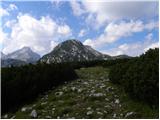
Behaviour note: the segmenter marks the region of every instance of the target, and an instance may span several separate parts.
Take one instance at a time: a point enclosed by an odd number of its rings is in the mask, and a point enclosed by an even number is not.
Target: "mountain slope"
[[[111,57],[107,55],[105,55],[95,50],[89,46],[87,46],[83,45],[80,41],[74,40],[68,40],[66,41],[65,41],[56,46],[53,51],[48,54],[43,56],[40,61],[42,62],[51,63],[55,62],[57,63],[64,62],[81,61],[86,61],[97,60],[110,59]]]
[[[0,57],[2,59],[6,59],[6,56],[2,51]]]
[[[40,55],[39,55],[31,50],[29,47],[23,47],[23,48],[16,51],[7,55],[7,58],[12,59],[23,61],[27,63],[33,63],[40,59]]]
[[[27,64],[26,62],[20,60],[12,59],[2,59],[1,62],[1,67],[8,67],[15,66],[19,66]]]
[[[72,81],[58,87],[52,89],[44,94],[39,96],[33,103],[26,105],[19,109],[16,113],[10,114],[10,113],[3,116],[1,118],[31,119],[35,118],[42,119],[55,119],[59,118],[64,119],[73,119],[71,118],[80,119],[99,119],[97,118],[106,119],[120,119],[118,118],[125,119],[138,118],[136,119],[144,118],[142,119],[148,118],[153,119],[158,118],[159,112],[154,110],[147,106],[141,103],[136,102],[130,99],[123,89],[111,83],[109,79],[108,80],[109,69],[100,67],[93,67],[89,68],[83,68],[76,70],[79,77],[79,79]]]
[[[130,56],[126,55],[119,55],[117,56],[112,56],[112,59],[121,59],[132,58]]]

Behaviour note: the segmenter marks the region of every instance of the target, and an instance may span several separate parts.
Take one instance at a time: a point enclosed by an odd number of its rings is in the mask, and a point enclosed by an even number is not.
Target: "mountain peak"
[[[21,49],[27,50],[31,50],[31,48],[26,46],[25,46]]]
[[[61,43],[61,45],[66,45],[66,44],[70,45],[74,45],[72,44],[77,45],[83,45],[79,40],[73,39],[69,39],[71,40],[67,40]]]
[[[33,52],[31,48],[26,46],[24,46],[24,47],[18,50],[18,51],[29,52]]]
[[[52,63],[56,62],[54,63],[65,62],[70,62],[83,61],[100,60],[104,59],[105,56],[106,58],[106,56],[97,51],[90,47],[91,48],[84,46],[86,45],[83,45],[80,41],[73,39],[69,39],[71,40],[67,40],[57,45],[53,50],[53,51],[46,55],[42,57],[40,61],[43,62]],[[107,56],[108,58],[110,57],[108,56]]]
[[[18,50],[17,50],[14,52],[7,55],[7,59],[8,58],[19,60],[24,61],[28,63],[31,63],[37,61],[40,57],[41,56],[36,53],[32,51],[30,47],[26,47],[26,46],[22,48]]]

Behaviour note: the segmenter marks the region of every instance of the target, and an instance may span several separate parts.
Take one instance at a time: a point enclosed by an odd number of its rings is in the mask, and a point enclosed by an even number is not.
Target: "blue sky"
[[[80,40],[83,44],[92,46],[92,47],[101,52],[114,56],[114,55],[125,54],[133,56],[139,55],[143,53],[150,48],[159,47],[159,39],[158,35],[159,31],[158,8],[158,2],[149,2],[145,1],[141,2],[106,2],[102,0],[99,2],[95,0],[92,3],[86,0],[82,1],[77,1],[42,1],[10,2],[1,2],[1,7],[0,7],[2,28],[0,31],[1,38],[0,47],[3,53],[7,54],[21,48],[25,46],[29,46],[34,51],[40,54],[41,56],[49,52],[59,43],[68,39],[75,39]]]

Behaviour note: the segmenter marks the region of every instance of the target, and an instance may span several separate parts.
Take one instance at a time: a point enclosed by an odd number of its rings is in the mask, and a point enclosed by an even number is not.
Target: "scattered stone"
[[[57,119],[60,119],[60,116],[57,116]]]
[[[27,108],[25,107],[24,106],[21,110],[21,112],[26,112]]]
[[[101,80],[105,79],[103,78],[105,77],[100,77]]]
[[[74,91],[76,90],[76,87],[71,87],[71,90]]]
[[[45,95],[44,98],[47,99],[48,99],[48,95]]]
[[[53,115],[55,111],[52,111],[52,113]]]
[[[37,104],[33,104],[32,107],[35,107],[36,105]]]
[[[91,110],[91,107],[88,107],[87,110]]]
[[[76,81],[81,82],[81,80],[79,79]]]
[[[99,87],[101,88],[101,89],[106,87],[107,86],[103,85]]]
[[[49,119],[53,118],[50,116],[45,116],[45,118]]]
[[[91,90],[91,93],[95,93],[95,90]]]
[[[85,82],[82,84],[87,85],[88,85],[88,82]]]
[[[47,103],[48,102],[45,102],[41,103],[41,105],[46,105]]]
[[[65,87],[61,88],[65,91],[67,90],[67,87]]]
[[[70,119],[75,119],[75,117],[71,117]]]
[[[8,118],[8,114],[5,114],[4,117],[6,120]]]
[[[121,103],[120,105],[119,103],[119,107],[122,107]]]
[[[110,106],[108,105],[106,105],[105,108],[110,108]]]
[[[110,92],[114,90],[114,88],[110,86],[105,90],[108,92]]]
[[[77,90],[79,94],[80,93],[82,92],[82,89],[79,89]]]
[[[105,111],[103,112],[107,114],[109,112]]]
[[[135,114],[134,112],[128,112],[125,116],[125,118],[127,118]]]
[[[93,82],[92,78],[90,81],[89,79],[89,82]]]
[[[108,79],[110,78],[106,79],[107,82],[111,81]]]
[[[119,99],[116,99],[115,102],[115,104],[119,104],[120,103]]]
[[[107,101],[109,101],[109,99],[107,98],[104,99]]]
[[[52,108],[53,112],[55,109],[56,108]]]
[[[16,116],[15,115],[10,118],[10,119],[14,119]]]
[[[60,103],[64,103],[64,101],[62,100],[57,101]]]
[[[89,111],[88,110],[87,115],[89,115],[93,114],[93,111]]]
[[[100,112],[96,112],[98,113],[97,114],[102,115],[104,114]]]
[[[122,117],[123,115],[121,112],[120,116]]]
[[[101,97],[105,95],[101,93],[100,93],[96,93],[92,95],[95,97]]]
[[[36,118],[37,117],[37,113],[36,110],[32,110],[31,115],[30,113],[31,117]]]
[[[101,108],[96,108],[96,111],[99,111],[100,109]]]
[[[63,92],[56,92],[55,95],[59,96],[63,95]]]
[[[114,95],[115,98],[118,98],[118,95]]]
[[[113,115],[113,118],[117,118],[115,117],[117,116],[115,112]]]

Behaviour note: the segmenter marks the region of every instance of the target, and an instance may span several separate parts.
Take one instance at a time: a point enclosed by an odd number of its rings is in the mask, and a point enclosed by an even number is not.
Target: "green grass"
[[[20,108],[16,113],[8,113],[10,117],[15,116],[15,118],[31,118],[30,113],[34,108],[37,112],[38,116],[36,117],[41,118],[45,118],[49,117],[54,118],[80,118],[78,119],[87,118],[96,118],[94,119],[103,118],[109,119],[112,118],[125,118],[125,115],[129,112],[133,112],[135,113],[127,118],[158,118],[158,113],[159,113],[157,109],[152,109],[147,105],[146,104],[134,101],[128,97],[128,96],[120,86],[112,84],[109,80],[108,82],[108,77],[109,69],[101,67],[91,67],[89,68],[83,68],[76,70],[77,73],[79,77],[79,79],[70,82],[66,84],[60,86],[50,91],[44,95],[39,96],[36,101],[35,101],[31,104],[23,106],[26,107],[32,107],[32,109],[24,112],[22,112]],[[63,92],[63,94],[59,96],[55,94],[57,93],[57,92]],[[118,104],[114,103],[116,99],[119,99],[120,103]],[[98,94],[99,93],[103,94],[103,96],[94,96],[94,94]],[[108,93],[107,88],[111,87],[110,91]],[[86,114],[90,111],[93,114]],[[48,95],[48,97],[44,96]],[[75,86],[75,91],[74,89]]]

